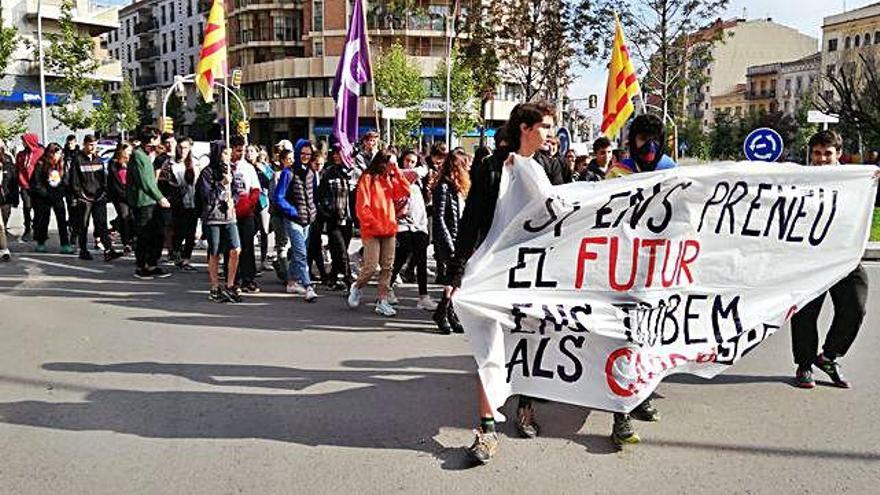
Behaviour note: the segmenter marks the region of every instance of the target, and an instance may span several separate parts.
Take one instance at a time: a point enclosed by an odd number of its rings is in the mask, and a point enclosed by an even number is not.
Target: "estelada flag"
[[[615,13],[615,22],[616,26],[611,58],[606,94],[603,110],[603,119],[601,127],[601,131],[606,137],[613,138],[617,135],[628,119],[634,112],[633,97],[640,94],[640,89],[635,70],[627,48],[623,30],[619,19]]]
[[[204,34],[204,40],[196,70],[196,85],[206,102],[213,103],[213,87],[215,79],[227,77],[227,62],[226,27],[224,5],[222,0],[214,0],[210,10]]]

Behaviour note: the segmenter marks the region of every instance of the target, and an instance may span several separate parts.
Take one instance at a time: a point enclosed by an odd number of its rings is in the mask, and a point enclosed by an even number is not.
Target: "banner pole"
[[[362,0],[362,13],[364,30],[364,34],[367,41],[367,57],[370,67],[373,68],[373,61],[371,53],[372,52],[366,13],[367,7],[367,0]],[[370,81],[373,100],[373,109],[376,127],[376,131],[380,132],[381,130],[379,113],[377,109],[377,97],[375,85],[375,79],[371,73]]]

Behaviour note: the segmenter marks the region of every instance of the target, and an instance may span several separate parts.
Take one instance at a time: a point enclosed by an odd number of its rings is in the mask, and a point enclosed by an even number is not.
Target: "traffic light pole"
[[[187,83],[193,83],[196,76],[195,74],[190,74],[186,76],[176,78],[175,82],[169,87],[164,96],[162,107],[162,117],[163,125],[167,118],[167,104],[170,97],[176,90],[178,86],[183,87]],[[219,86],[224,89],[227,110],[228,108],[228,96],[231,94],[233,98],[237,103],[241,109],[244,120],[248,121],[248,115],[246,107],[240,97],[225,84],[215,80],[215,85]],[[229,140],[229,126],[228,109],[227,111],[227,139],[227,144]],[[244,136],[246,144],[247,142],[247,136]]]

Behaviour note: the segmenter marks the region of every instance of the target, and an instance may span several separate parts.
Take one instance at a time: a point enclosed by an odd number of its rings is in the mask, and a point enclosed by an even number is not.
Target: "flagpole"
[[[367,59],[370,67],[373,67],[371,52],[371,46],[366,14],[367,6],[367,0],[362,0],[362,12],[364,31],[364,35],[367,41]],[[377,133],[381,130],[379,113],[377,109],[377,96],[375,86],[375,77],[370,77],[371,90],[373,97],[373,109]],[[389,129],[390,127],[390,121],[389,123]]]
[[[445,134],[447,151],[451,149],[451,96],[452,48],[454,36],[454,17],[458,8],[458,1],[455,0],[453,7],[453,12],[449,13],[446,23],[448,40],[447,46],[446,69],[446,106],[445,110],[446,117]]]
[[[224,84],[224,94],[225,128],[225,138],[227,147],[231,147],[230,130],[230,121],[228,84]],[[225,83],[229,83],[228,77],[223,79]]]

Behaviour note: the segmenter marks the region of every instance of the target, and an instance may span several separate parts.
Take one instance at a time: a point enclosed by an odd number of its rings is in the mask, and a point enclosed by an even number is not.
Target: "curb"
[[[863,256],[863,260],[868,261],[880,261],[880,242],[870,242],[867,247]]]

